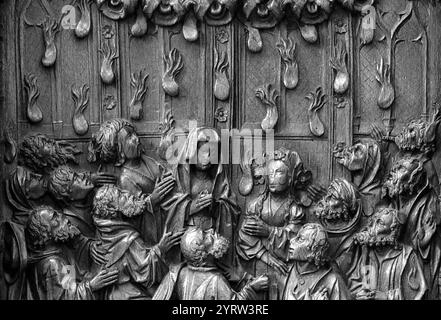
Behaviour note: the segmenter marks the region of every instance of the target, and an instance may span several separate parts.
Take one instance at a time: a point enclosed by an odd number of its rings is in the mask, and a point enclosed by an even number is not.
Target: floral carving
[[[222,107],[218,107],[215,112],[215,118],[218,122],[222,123],[227,122],[229,114],[227,110]]]

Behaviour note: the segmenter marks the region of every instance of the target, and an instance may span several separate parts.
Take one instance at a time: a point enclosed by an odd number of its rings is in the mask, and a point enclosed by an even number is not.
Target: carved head
[[[88,174],[84,173],[78,173],[73,170],[67,166],[61,166],[56,169],[52,172],[50,176],[48,185],[48,189],[51,195],[56,199],[61,201],[65,203],[69,203],[73,201],[81,200],[86,199],[91,192],[95,188]]]
[[[400,149],[404,151],[427,153],[433,153],[436,148],[436,131],[439,121],[433,121],[431,122],[421,119],[410,121],[402,130],[399,135],[395,137],[395,142]]]
[[[213,229],[203,230],[196,227],[189,227],[181,238],[181,251],[188,264],[197,267],[201,267],[206,265],[213,259],[219,259],[227,252],[229,245],[229,241],[225,238],[216,233]]]
[[[378,247],[387,246],[398,246],[398,241],[404,220],[396,209],[388,208],[382,208],[370,218],[368,226],[362,231],[358,233],[354,236],[354,243],[360,245],[365,245]]]
[[[34,134],[24,138],[20,146],[18,156],[18,163],[36,172],[47,173],[58,166],[70,163],[78,164],[76,157],[77,154],[81,153],[77,147],[71,143],[60,141],[56,141],[43,134]]]
[[[93,215],[99,218],[120,218],[121,216],[132,217],[141,215],[147,207],[147,202],[146,197],[142,196],[138,197],[125,190],[123,190],[113,185],[105,185],[98,189],[93,200],[93,207],[92,211]]]
[[[286,149],[282,147],[274,152],[267,155],[266,157],[268,181],[268,187],[270,192],[276,193],[280,193],[285,191],[294,189],[309,182],[312,177],[311,172],[303,168],[303,163],[297,152]]]
[[[237,6],[237,0],[200,0],[196,10],[196,14],[199,20],[204,20],[208,25],[217,26],[225,25],[231,22],[236,12]]]
[[[322,220],[337,221],[342,221],[347,222],[353,219],[359,210],[360,202],[360,196],[356,187],[346,179],[338,178],[331,182],[328,188],[327,195],[318,203],[316,213],[317,217]]]
[[[15,174],[17,178],[18,183],[27,199],[35,200],[41,198],[46,193],[47,189],[47,185],[46,180],[43,175],[35,173],[20,166],[17,166]]]
[[[104,15],[113,20],[118,20],[123,19],[132,14],[136,12],[139,0],[97,0],[97,5],[99,9]]]
[[[329,260],[327,254],[329,247],[328,235],[323,226],[315,223],[310,223],[303,226],[295,237],[291,239],[288,258],[292,261],[307,262],[313,263],[318,266],[321,266]]]
[[[139,158],[143,152],[143,147],[133,125],[128,121],[124,119],[114,119],[105,122],[101,125],[99,131],[93,134],[88,147],[89,152],[88,159],[89,162],[95,162],[102,161],[106,163],[113,163],[117,166],[122,166],[125,162],[127,160]]]
[[[244,2],[243,9],[244,14],[247,20],[250,20],[253,27],[258,28],[271,28],[275,26],[283,18],[284,14],[283,9],[281,5],[281,1],[277,0],[249,0]]]
[[[369,145],[359,142],[352,146],[338,146],[334,151],[334,156],[337,162],[345,167],[351,171],[356,171],[363,170],[368,159],[369,153]]]
[[[150,19],[156,24],[160,26],[171,26],[175,24],[182,19],[186,12],[186,6],[190,6],[189,2],[185,7],[184,1],[180,0],[142,0],[143,11],[147,16]]]
[[[31,213],[25,230],[26,242],[29,247],[35,249],[42,249],[51,243],[65,243],[69,241],[80,234],[80,232],[76,226],[72,225],[68,219],[62,214],[50,207],[46,206],[42,206],[32,211]]]
[[[282,0],[283,7],[289,5],[292,11],[302,23],[308,24],[312,24],[312,25],[321,23],[327,20],[332,11],[334,4],[335,0]]]
[[[383,185],[383,193],[392,198],[399,196],[399,195],[410,196],[418,192],[419,188],[426,177],[423,161],[417,158],[411,157],[406,157],[394,163]]]

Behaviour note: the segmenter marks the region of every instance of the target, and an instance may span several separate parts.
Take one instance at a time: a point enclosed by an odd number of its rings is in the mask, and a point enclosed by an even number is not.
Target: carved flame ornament
[[[242,160],[240,166],[242,172],[242,176],[239,182],[238,188],[239,192],[243,197],[248,196],[252,192],[254,185],[252,166],[254,160],[251,156],[251,151],[247,151],[246,155]]]
[[[309,124],[311,133],[315,136],[320,137],[324,135],[325,129],[323,124],[318,115],[318,113],[323,107],[327,103],[327,99],[326,95],[322,91],[324,90],[320,87],[314,92],[312,92],[305,97],[311,101],[309,108]]]
[[[41,109],[37,104],[37,100],[40,94],[39,89],[37,85],[37,80],[36,76],[32,74],[28,74],[28,75],[24,77],[24,85],[27,95],[27,104],[26,113],[28,120],[32,123],[38,123],[42,121],[43,115]]]
[[[173,96],[177,96],[179,93],[179,86],[176,81],[176,76],[180,73],[184,66],[182,56],[176,48],[173,48],[168,55],[164,55],[163,59],[165,64],[166,69],[164,74],[162,78],[162,87],[166,94]]]
[[[278,121],[279,116],[278,113],[278,102],[279,96],[277,93],[276,89],[273,89],[271,84],[267,84],[267,85],[256,90],[256,95],[266,107],[267,111],[265,118],[262,120],[261,125],[262,129],[266,131],[269,130],[274,129]]]
[[[163,160],[167,160],[167,151],[174,141],[175,122],[174,118],[171,112],[171,110],[168,110],[165,115],[165,118],[163,123],[161,123],[159,128],[161,132],[161,139],[158,148],[158,154]]]
[[[87,107],[89,103],[89,86],[86,84],[76,90],[72,85],[72,98],[74,102],[75,107],[73,116],[72,121],[73,128],[76,134],[80,136],[85,135],[89,129],[89,125],[87,120],[85,117],[84,112]]]
[[[3,134],[4,141],[3,141],[5,149],[4,150],[4,162],[8,164],[12,164],[15,159],[17,154],[17,144],[13,137],[13,125],[11,121],[7,124],[9,125],[4,129]]]
[[[276,46],[279,52],[284,63],[285,70],[283,76],[283,80],[284,86],[288,89],[294,89],[297,87],[299,80],[299,73],[298,64],[296,58],[296,44],[290,37],[285,41],[284,39],[280,39]]]
[[[116,51],[111,45],[109,40],[105,41],[104,41],[102,48],[98,51],[103,55],[103,57],[100,74],[102,81],[106,84],[112,84],[115,78],[115,74],[113,68],[114,61],[118,58]]]
[[[145,35],[147,33],[148,29],[148,25],[147,20],[144,14],[141,9],[137,9],[137,15],[136,20],[134,24],[131,28],[131,35],[135,37],[141,37]]]
[[[56,61],[57,55],[57,49],[55,43],[55,37],[59,30],[59,22],[53,18],[48,15],[45,20],[41,23],[36,25],[43,29],[43,37],[45,45],[45,51],[41,61],[45,67],[50,67],[54,65]]]
[[[216,98],[222,101],[227,100],[230,94],[230,84],[227,75],[227,70],[229,66],[228,57],[226,52],[222,51],[220,55],[216,47],[214,51],[215,55],[215,69],[214,67],[215,75],[214,94]]]
[[[383,58],[381,58],[380,63],[377,67],[377,73],[376,78],[378,82],[379,82],[381,86],[379,96],[377,102],[378,106],[382,109],[389,109],[394,101],[395,97],[395,91],[393,86],[391,82],[391,69],[389,64],[385,64]]]
[[[84,38],[88,36],[90,32],[91,28],[91,15],[90,8],[92,0],[78,0],[78,8],[80,12],[81,17],[75,29],[75,35],[79,38]]]
[[[334,55],[331,59],[331,64],[332,68],[336,71],[336,73],[333,84],[334,92],[338,94],[344,94],[348,90],[350,81],[346,63],[347,53],[345,45],[342,41],[338,41],[336,46],[334,50]]]
[[[143,118],[143,114],[142,103],[145,97],[147,90],[147,80],[150,74],[145,73],[145,70],[140,70],[139,73],[133,73],[131,76],[131,85],[135,90],[135,91],[129,106],[130,118],[133,120],[140,120]]]

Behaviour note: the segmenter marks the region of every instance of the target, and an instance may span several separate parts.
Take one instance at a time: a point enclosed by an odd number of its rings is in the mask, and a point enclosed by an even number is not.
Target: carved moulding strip
[[[249,32],[248,42],[250,42],[249,49],[254,52],[260,51],[258,30],[272,28],[285,18],[297,21],[304,39],[309,42],[314,43],[318,38],[317,25],[327,21],[338,4],[352,12],[361,13],[365,8],[374,4],[375,0],[314,0],[310,1],[300,0],[185,0],[178,1],[162,0],[122,0],[118,1],[108,0],[97,0],[98,7],[103,14],[112,20],[120,20],[137,13],[137,20],[131,33],[136,36],[140,36],[146,33],[147,24],[140,17],[141,9],[146,19],[159,26],[172,26],[183,20],[183,30],[184,38],[190,41],[198,40],[197,20],[212,26],[227,25],[237,15]]]

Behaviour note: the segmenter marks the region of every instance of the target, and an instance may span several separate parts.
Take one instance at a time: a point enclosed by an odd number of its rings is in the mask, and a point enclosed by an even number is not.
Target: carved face
[[[334,152],[334,156],[339,164],[345,166],[348,170],[353,171],[363,170],[368,156],[368,147],[364,144],[358,143],[353,146],[349,147],[344,147]]]
[[[97,0],[98,7],[104,15],[113,20],[118,20],[123,19],[129,15],[135,13],[139,0]]]
[[[392,211],[393,210],[383,209],[373,217],[373,220],[370,227],[369,228],[369,232],[371,235],[378,236],[386,236],[390,234],[392,230],[391,228],[394,221],[394,217]]]
[[[424,143],[425,134],[426,130],[426,123],[423,121],[412,121],[405,127],[403,129],[399,135],[395,139],[397,146],[402,150],[409,151],[420,150]]]
[[[25,195],[28,199],[35,200],[41,198],[45,194],[47,189],[44,177],[42,175],[34,173],[21,167],[17,167],[17,173],[20,185],[24,191]]]
[[[298,17],[300,21],[306,24],[318,24],[328,19],[333,7],[334,0],[299,0],[297,1],[294,0],[290,1],[285,1],[286,3],[290,3],[293,11]]]
[[[122,151],[124,154],[126,159],[129,160],[133,159],[137,159],[141,156],[143,148],[139,138],[137,134],[133,129],[134,128],[126,127],[120,131],[119,134],[124,142],[122,145]]]
[[[272,28],[282,19],[283,15],[283,10],[280,1],[274,0],[259,0],[255,1],[245,1],[243,8],[244,13],[246,18],[251,21],[253,27],[258,28]]]
[[[417,172],[419,166],[419,162],[415,159],[408,158],[410,159],[403,159],[394,164],[394,165],[390,171],[388,177],[383,186],[384,191],[386,191],[389,196],[393,198],[399,195],[403,195],[412,194],[413,188],[419,181],[419,176]],[[421,172],[422,168],[419,169]]]
[[[210,143],[204,142],[198,142],[198,148],[197,159],[196,168],[199,170],[207,170],[211,168],[211,162]]]
[[[268,163],[267,171],[268,169],[268,185],[270,192],[274,193],[278,193],[286,191],[289,187],[291,182],[291,178],[289,174],[289,169],[283,161],[277,160],[273,160]]]
[[[237,4],[237,0],[200,0],[196,10],[197,15],[200,20],[204,20],[208,25],[212,25],[217,26],[228,24],[232,19],[235,13]]]
[[[147,16],[150,19],[156,24],[160,26],[171,26],[177,23],[185,14],[185,10],[184,1],[178,0],[143,0],[142,3],[143,11]],[[186,6],[191,6],[188,2]]]
[[[94,188],[94,186],[92,182],[85,173],[78,173],[74,172],[72,179],[71,192],[71,199],[74,200],[80,200],[85,199]]]
[[[49,208],[43,209],[39,212],[42,222],[50,227],[51,238],[56,242],[64,243],[70,240],[79,234],[79,231],[77,227],[73,226],[70,222],[66,217],[55,210]]]
[[[290,242],[289,253],[289,260],[295,261],[304,262],[308,261],[308,257],[310,253],[311,240],[313,231],[312,229],[302,229],[298,233],[296,237],[292,238]]]
[[[316,214],[319,218],[327,220],[349,220],[349,215],[348,208],[340,197],[338,197],[333,193],[328,193],[318,204]]]

